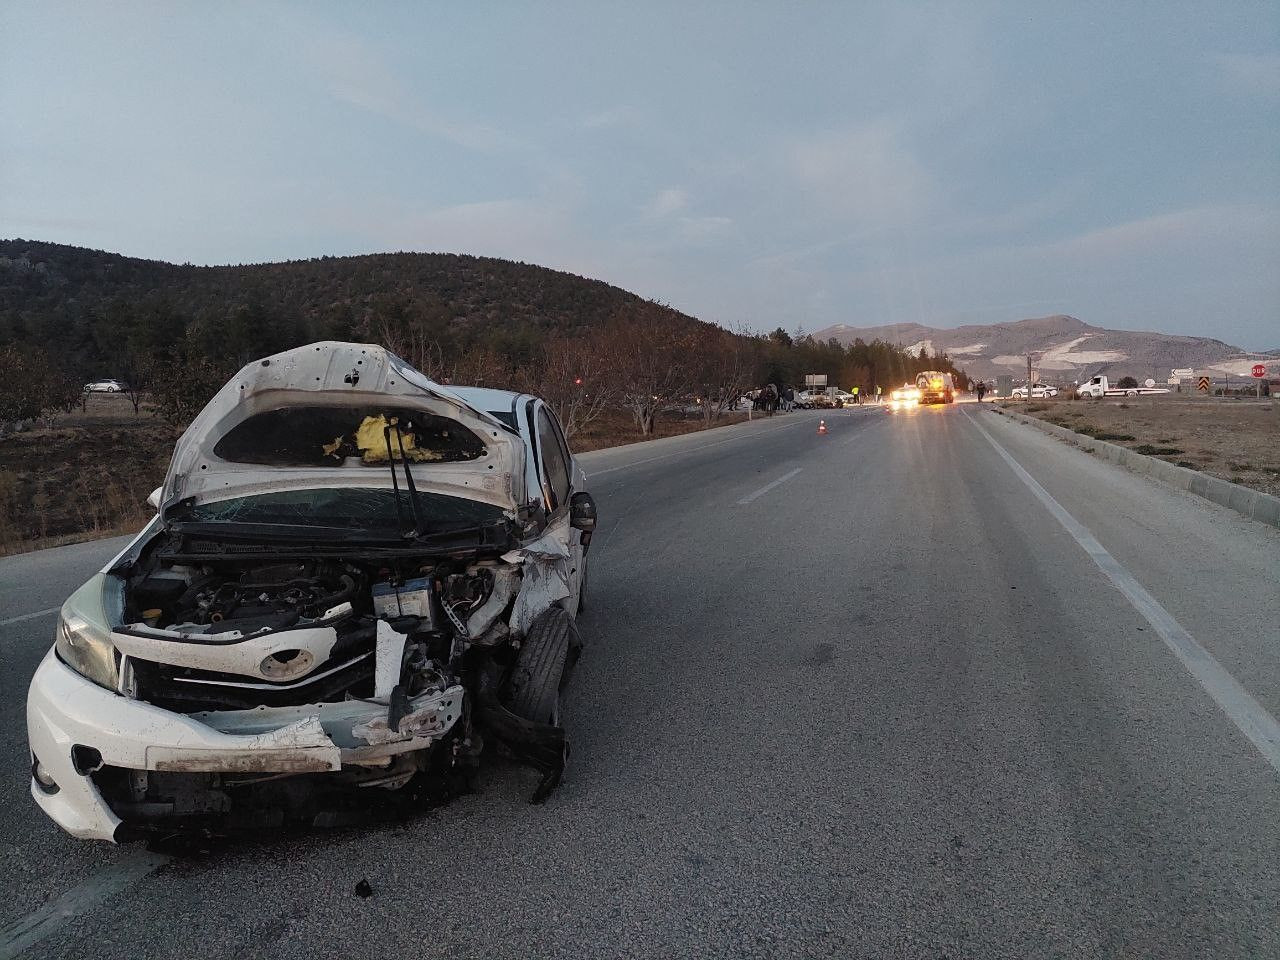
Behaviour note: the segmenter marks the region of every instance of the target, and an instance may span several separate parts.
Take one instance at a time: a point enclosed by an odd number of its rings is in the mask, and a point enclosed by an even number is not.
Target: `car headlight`
[[[100,574],[93,578],[73,594],[63,606],[55,632],[55,649],[59,659],[89,680],[108,689],[117,690],[119,685],[119,672],[116,651],[112,642],[105,608],[113,600],[121,596],[121,586],[118,581]]]

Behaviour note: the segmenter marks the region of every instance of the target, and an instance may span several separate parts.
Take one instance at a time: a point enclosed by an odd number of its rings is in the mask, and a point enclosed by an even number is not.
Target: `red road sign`
[[[1266,368],[1264,364],[1259,363],[1252,365],[1251,374],[1253,378],[1263,378],[1266,374]]]

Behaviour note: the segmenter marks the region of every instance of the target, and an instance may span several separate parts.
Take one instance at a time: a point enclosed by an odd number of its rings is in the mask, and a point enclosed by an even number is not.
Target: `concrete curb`
[[[993,404],[988,408],[999,414],[1029,425],[1058,438],[1089,451],[1136,473],[1148,476],[1228,508],[1246,517],[1280,528],[1280,498],[1131,450],[1113,443],[1098,440],[1037,418],[1001,408]]]

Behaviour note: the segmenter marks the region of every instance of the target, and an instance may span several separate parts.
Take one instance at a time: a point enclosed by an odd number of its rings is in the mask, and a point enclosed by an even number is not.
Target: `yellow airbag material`
[[[396,460],[400,460],[401,441],[403,441],[404,458],[412,462],[438,461],[445,458],[442,452],[418,447],[414,434],[407,429],[398,435],[398,418],[392,417],[390,423],[384,414],[364,418],[355,435],[355,442],[364,464],[388,462],[387,427],[391,425],[390,442]]]

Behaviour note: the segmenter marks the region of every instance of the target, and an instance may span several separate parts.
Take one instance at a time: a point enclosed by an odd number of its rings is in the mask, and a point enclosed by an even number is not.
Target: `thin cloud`
[[[886,122],[827,132],[794,141],[784,148],[785,168],[797,188],[825,210],[865,224],[901,223],[917,219],[931,204],[936,194],[936,185],[933,177],[905,145],[896,129]]]
[[[688,204],[688,195],[684,190],[677,188],[667,188],[658,192],[646,206],[644,211],[646,216],[655,219],[668,217],[686,208]]]
[[[618,105],[588,114],[579,120],[579,125],[586,129],[606,129],[635,126],[640,121],[641,111],[632,105]]]
[[[333,98],[341,102],[470,150],[493,152],[526,147],[519,139],[488,125],[458,121],[446,117],[421,97],[415,95],[403,84],[374,47],[353,34],[313,22],[307,30],[293,30],[299,40],[301,53],[322,85]]]
[[[1232,87],[1248,93],[1272,96],[1280,95],[1280,54],[1273,53],[1257,54],[1233,53],[1218,53],[1211,58],[1221,77]]]

